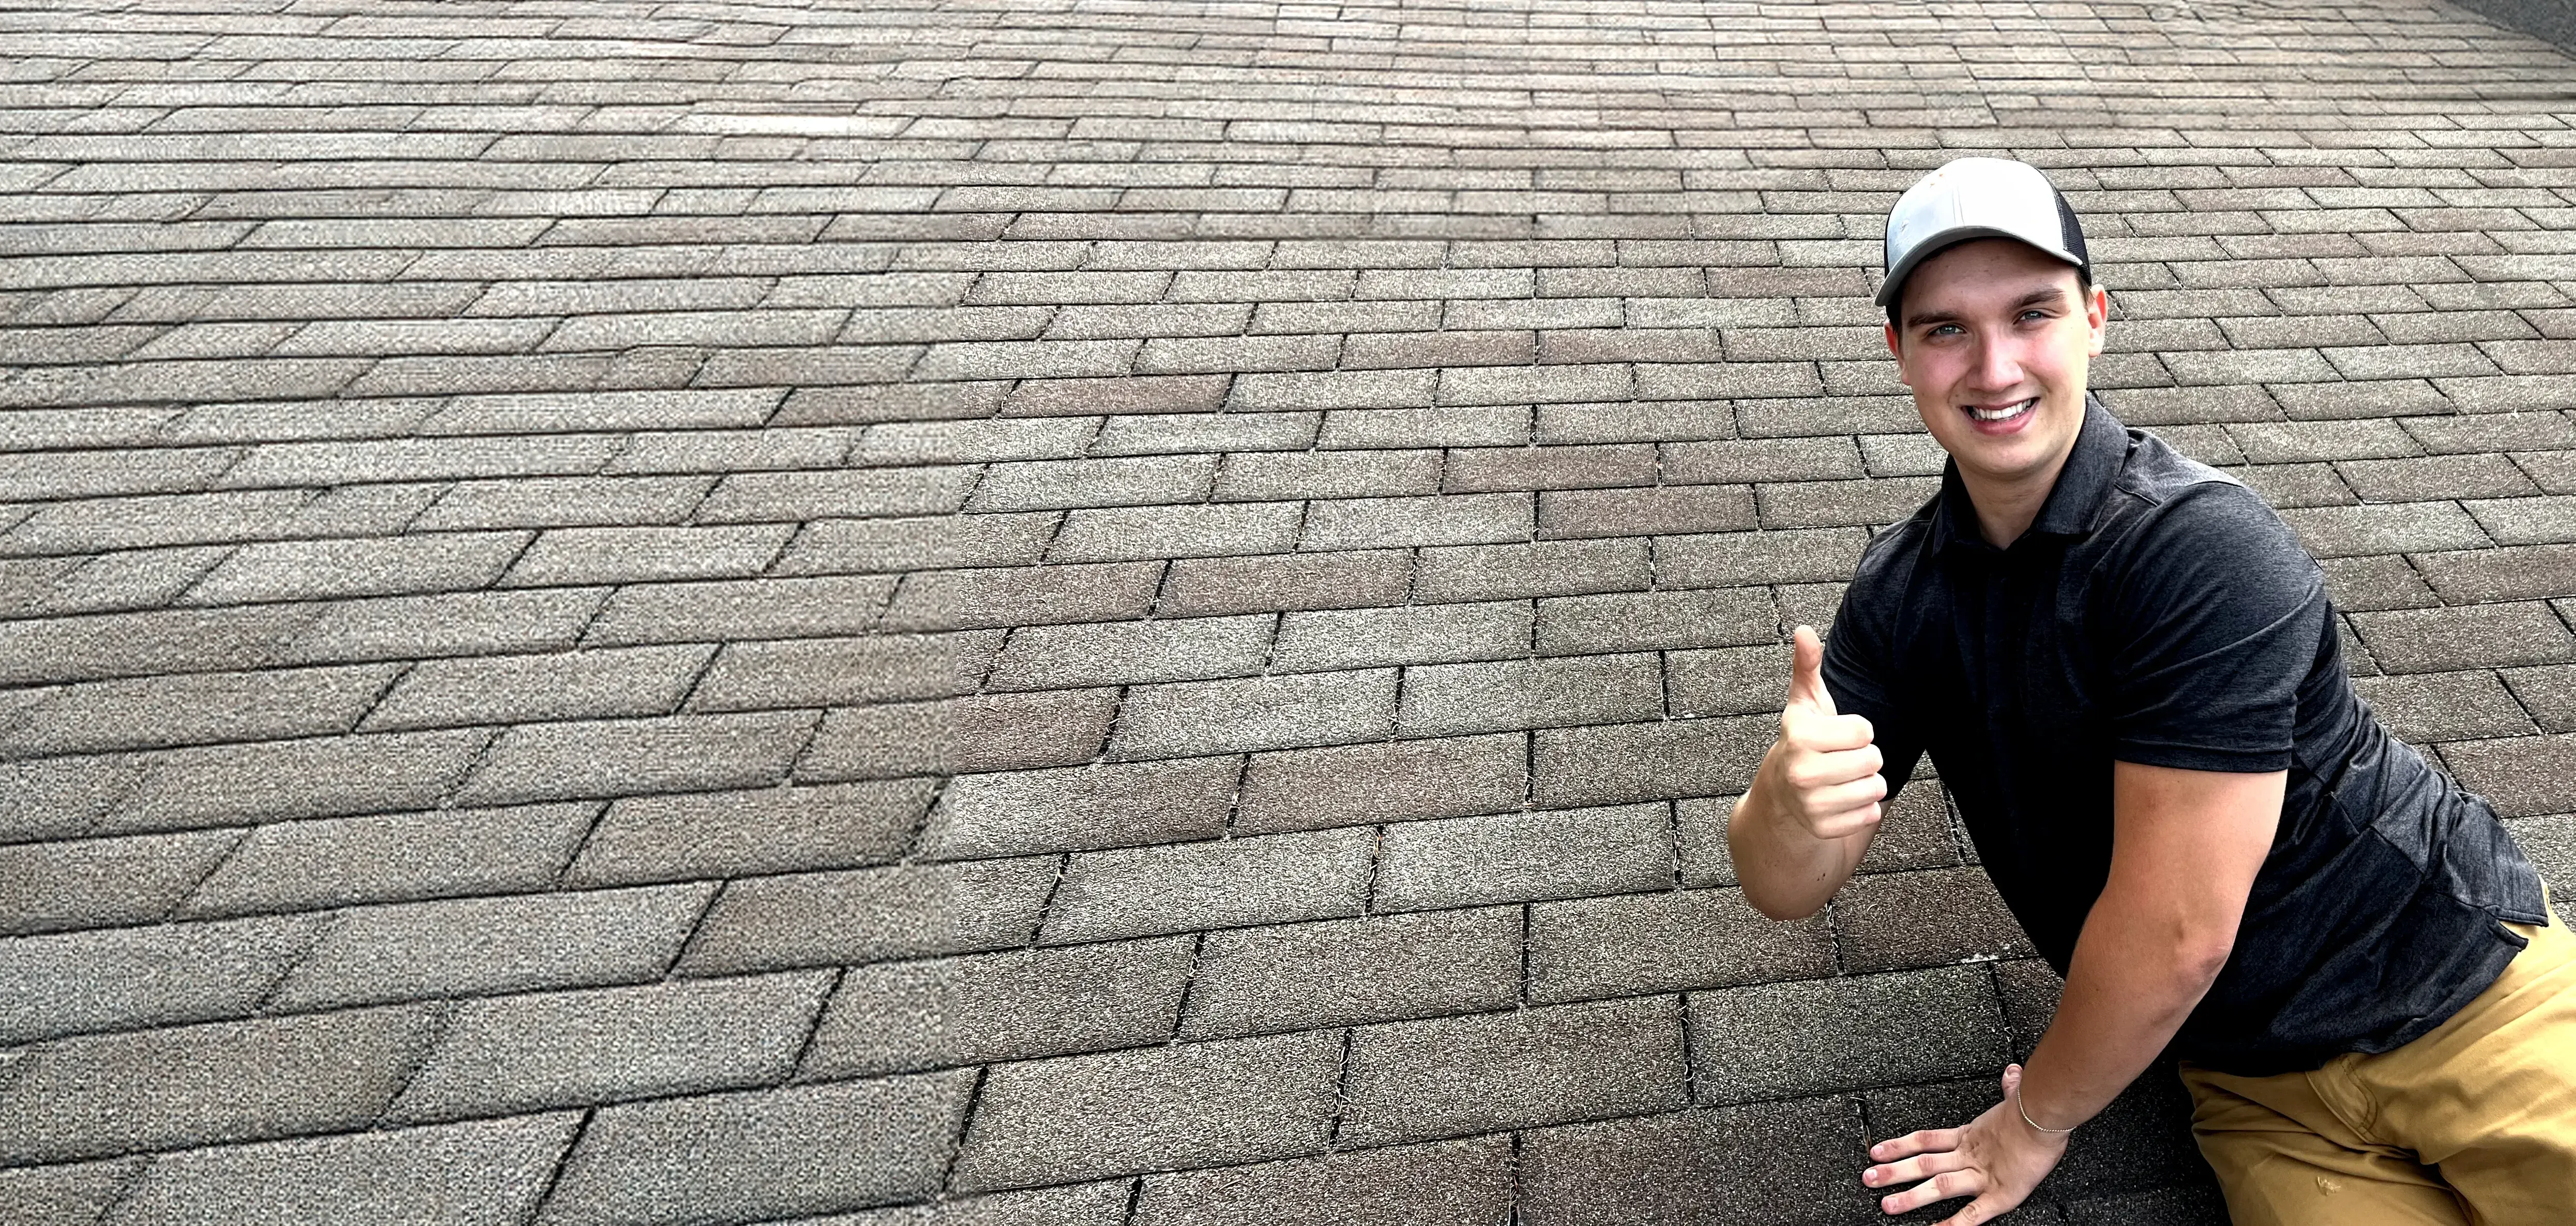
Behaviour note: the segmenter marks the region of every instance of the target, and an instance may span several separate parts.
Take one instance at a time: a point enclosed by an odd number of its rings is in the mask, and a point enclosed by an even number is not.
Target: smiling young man
[[[1891,1213],[1971,1195],[1950,1223],[1980,1223],[2019,1204],[2062,1157],[2069,1138],[2160,1055],[2177,1055],[2195,1102],[2195,1133],[2240,1226],[2576,1222],[2576,941],[2551,920],[2539,878],[2490,809],[2381,728],[2350,686],[2321,572],[2277,516],[2241,484],[2116,421],[2087,391],[2088,361],[2102,352],[2106,311],[2074,212],[2034,167],[1975,157],[1937,169],[1898,200],[1886,232],[1888,344],[1927,428],[1951,458],[1935,499],[1868,545],[1825,646],[1799,627],[1782,730],[1729,824],[1730,849],[1749,901],[1775,919],[1813,914],[1849,878],[1878,827],[1882,802],[1931,754],[2000,894],[2067,987],[2030,1064],[2002,1071],[2003,1101],[1960,1128],[1920,1132],[1878,1144],[1863,1178]]]

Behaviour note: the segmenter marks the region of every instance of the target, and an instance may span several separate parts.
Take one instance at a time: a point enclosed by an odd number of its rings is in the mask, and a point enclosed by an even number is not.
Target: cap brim
[[[2007,238],[2030,246],[2081,270],[2085,265],[2068,252],[2033,242],[2025,235],[1989,226],[1961,226],[1938,232],[1915,243],[1888,273],[1874,296],[1874,303],[1882,309],[1892,308],[1907,277],[1926,260],[1959,243],[1984,238]]]

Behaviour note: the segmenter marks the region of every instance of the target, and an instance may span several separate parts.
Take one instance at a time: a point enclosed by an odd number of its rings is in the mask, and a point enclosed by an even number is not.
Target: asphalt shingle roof
[[[2044,165],[2084,216],[2116,315],[2094,382],[2113,409],[2260,490],[2324,560],[2365,693],[2385,720],[2495,801],[2548,875],[2576,879],[2576,61],[2446,3],[1174,3],[142,3],[0,11],[0,1074],[0,1220],[16,1223],[743,1223],[829,1216],[839,1226],[1867,1222],[1864,1140],[1965,1119],[2044,1025],[2058,987],[1997,903],[1935,779],[1901,795],[1862,875],[1819,918],[1771,924],[1733,888],[1723,815],[1776,724],[1790,625],[1827,622],[1866,535],[1920,504],[1940,463],[1880,349],[1869,297],[1893,194],[1949,156],[2006,153]],[[2019,1222],[2220,1222],[2171,1078],[2154,1073],[2092,1126]]]

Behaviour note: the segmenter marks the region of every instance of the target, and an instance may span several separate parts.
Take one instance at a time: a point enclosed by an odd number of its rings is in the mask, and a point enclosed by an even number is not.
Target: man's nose
[[[2008,342],[1988,339],[1980,342],[1976,354],[1975,385],[1981,389],[2002,390],[2016,386],[2021,382],[2023,371],[2018,355],[2017,347]]]

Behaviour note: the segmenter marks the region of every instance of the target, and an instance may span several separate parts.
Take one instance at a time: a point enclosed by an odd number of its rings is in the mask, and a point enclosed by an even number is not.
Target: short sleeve
[[[1901,663],[1894,650],[1893,617],[1895,596],[1884,595],[1867,574],[1847,588],[1826,642],[1821,675],[1839,713],[1860,715],[1871,721],[1874,742],[1883,758],[1882,772],[1890,797],[1905,786],[1923,751],[1923,741],[1906,705]]]
[[[2250,491],[2232,482],[2209,481],[2189,487],[2147,518],[2116,562],[2119,573],[2097,578],[2096,635],[2107,677],[2102,712],[2114,759],[2148,765],[2243,773],[2284,769],[2291,764],[2299,691],[2332,640],[2332,609],[2318,567],[2282,521]]]

